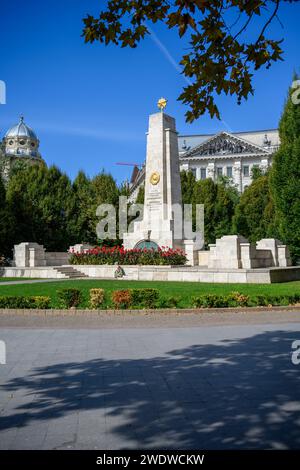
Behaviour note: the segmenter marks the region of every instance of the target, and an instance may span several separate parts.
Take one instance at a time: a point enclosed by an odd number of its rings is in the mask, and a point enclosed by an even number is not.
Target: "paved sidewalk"
[[[42,283],[56,282],[65,281],[70,281],[70,279],[63,279],[59,278],[53,279],[45,279],[39,278],[41,279],[33,279],[10,281],[1,281],[0,284],[0,288],[1,286],[14,285],[31,284]]]
[[[264,448],[283,449],[300,447],[300,367],[291,363],[291,343],[300,337],[300,323],[289,324],[213,326],[186,328],[94,329],[43,329],[1,328],[0,339],[7,343],[7,365],[0,365],[0,449],[154,449]]]
[[[18,327],[31,329],[36,328],[108,329],[121,328],[189,328],[224,325],[247,325],[293,323],[300,323],[300,312],[299,307],[283,307],[285,308],[273,307],[269,309],[260,308],[254,309],[222,309],[172,310],[162,311],[158,310],[150,311],[144,310],[102,311],[76,310],[77,311],[63,310],[12,310],[0,309],[0,328]]]

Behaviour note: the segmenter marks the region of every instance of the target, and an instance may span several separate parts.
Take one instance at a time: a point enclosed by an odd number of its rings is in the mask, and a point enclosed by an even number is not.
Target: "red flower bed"
[[[74,265],[101,265],[105,264],[114,265],[116,264],[121,265],[184,265],[187,261],[185,253],[179,249],[173,249],[166,247],[162,247],[157,250],[151,249],[133,249],[127,250],[123,247],[96,247],[84,253],[71,253],[70,263]]]

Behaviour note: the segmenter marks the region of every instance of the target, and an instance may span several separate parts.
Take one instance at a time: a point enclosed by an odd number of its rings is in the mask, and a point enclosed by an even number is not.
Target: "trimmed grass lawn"
[[[165,282],[155,281],[151,282],[143,281],[100,280],[76,280],[70,281],[28,284],[20,285],[10,285],[0,286],[0,296],[8,295],[15,296],[35,296],[39,295],[46,296],[50,296],[52,300],[52,307],[58,307],[56,290],[60,289],[69,288],[77,288],[82,290],[83,294],[83,300],[81,307],[88,307],[89,289],[94,288],[103,288],[106,292],[106,305],[110,304],[110,295],[112,291],[121,289],[134,288],[158,288],[162,297],[180,297],[181,299],[179,306],[183,308],[191,306],[191,297],[203,294],[227,294],[234,291],[253,296],[261,294],[278,295],[291,295],[300,292],[300,281],[276,284],[219,284],[184,282]]]
[[[33,280],[33,278],[21,278],[15,277],[9,278],[11,277],[0,277],[0,282],[18,281],[27,280]]]

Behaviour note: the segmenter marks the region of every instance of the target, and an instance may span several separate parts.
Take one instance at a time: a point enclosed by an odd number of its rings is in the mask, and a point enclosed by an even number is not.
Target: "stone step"
[[[55,271],[64,276],[64,278],[70,279],[87,278],[89,277],[87,275],[72,267],[58,267],[53,269],[55,270]]]

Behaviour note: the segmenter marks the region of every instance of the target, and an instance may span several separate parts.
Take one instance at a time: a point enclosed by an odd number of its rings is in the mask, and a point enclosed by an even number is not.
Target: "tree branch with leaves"
[[[141,40],[151,33],[146,23],[164,23],[168,28],[177,30],[180,38],[186,37],[190,45],[188,53],[183,55],[181,62],[183,75],[189,80],[178,99],[189,106],[186,116],[187,121],[191,122],[207,112],[213,117],[220,118],[220,112],[216,103],[216,96],[222,93],[236,96],[239,104],[250,95],[254,93],[253,80],[254,72],[264,66],[268,68],[275,62],[283,59],[282,38],[277,39],[266,36],[270,25],[276,19],[282,24],[278,17],[279,5],[285,2],[293,3],[298,0],[138,0],[109,0],[105,9],[100,12],[98,18],[88,15],[84,20],[83,36],[88,43],[99,41],[107,45],[111,43],[124,47],[135,48]],[[250,32],[251,40],[247,39]]]

